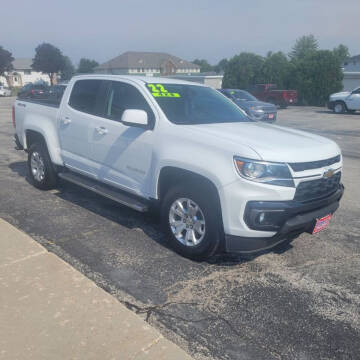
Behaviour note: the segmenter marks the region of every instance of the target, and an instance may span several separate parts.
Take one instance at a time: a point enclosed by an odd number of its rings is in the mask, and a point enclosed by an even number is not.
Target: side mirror
[[[128,109],[123,112],[123,114],[121,120],[124,125],[136,127],[141,127],[143,128],[148,126],[148,118],[147,114],[144,110],[132,109]]]

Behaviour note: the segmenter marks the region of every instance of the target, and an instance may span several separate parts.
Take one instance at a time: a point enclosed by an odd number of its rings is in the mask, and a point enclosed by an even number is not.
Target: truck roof
[[[177,84],[192,85],[203,86],[207,86],[202,84],[194,82],[177,79],[162,77],[143,76],[133,75],[122,75],[100,74],[89,74],[85,75],[77,75],[71,78],[75,80],[82,79],[94,79],[115,80],[119,80],[123,79],[126,80],[130,80],[139,84],[150,83],[156,83]]]

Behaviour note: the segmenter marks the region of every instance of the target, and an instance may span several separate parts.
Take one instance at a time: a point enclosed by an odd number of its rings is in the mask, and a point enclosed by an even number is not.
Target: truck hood
[[[350,95],[352,93],[348,91],[344,91],[344,92],[335,93],[330,95],[330,99],[343,99]]]
[[[249,147],[259,155],[259,159],[267,161],[282,162],[305,162],[325,159],[337,156],[340,152],[338,145],[333,141],[323,137],[309,133],[285,127],[258,122],[246,122],[242,123],[230,123],[208,124],[196,125],[190,126],[192,131],[197,131],[200,139],[204,134],[212,136],[216,143],[218,138],[227,141],[229,145],[228,150],[231,146],[235,155],[242,156],[237,151],[237,144]]]

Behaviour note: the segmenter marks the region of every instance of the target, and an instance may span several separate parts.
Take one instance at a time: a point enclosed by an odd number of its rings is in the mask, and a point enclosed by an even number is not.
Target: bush
[[[291,85],[298,91],[299,99],[300,104],[308,105],[321,106],[325,105],[329,97],[329,95],[342,89],[342,84],[343,74],[339,58],[332,51],[326,50],[318,50],[298,60],[294,60],[294,70],[292,73]]]

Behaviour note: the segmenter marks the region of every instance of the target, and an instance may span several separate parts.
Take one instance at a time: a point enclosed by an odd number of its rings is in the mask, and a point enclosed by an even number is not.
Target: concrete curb
[[[166,339],[157,331],[82,274],[53,254],[49,252],[34,240],[5,221],[0,218],[0,359],[54,359],[119,359],[123,360],[160,359],[184,360],[192,358],[176,345]]]

